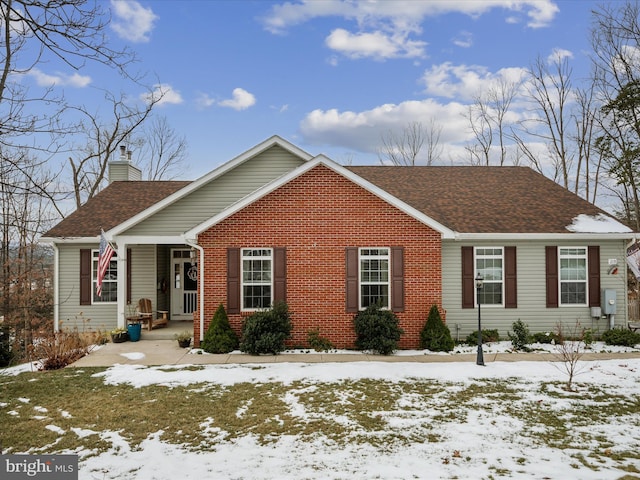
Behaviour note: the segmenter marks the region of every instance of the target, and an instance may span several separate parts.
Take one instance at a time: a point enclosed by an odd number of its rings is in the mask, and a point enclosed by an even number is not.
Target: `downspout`
[[[204,271],[204,248],[196,243],[185,238],[185,243],[191,247],[199,251],[198,271],[199,275],[198,295],[199,305],[198,309],[199,311],[199,316],[200,330],[199,341],[202,341],[204,337],[204,283],[205,285],[204,278],[205,278]]]
[[[55,332],[59,331],[59,250],[56,243],[53,241],[52,245],[54,252],[54,272],[53,295],[53,328]]]

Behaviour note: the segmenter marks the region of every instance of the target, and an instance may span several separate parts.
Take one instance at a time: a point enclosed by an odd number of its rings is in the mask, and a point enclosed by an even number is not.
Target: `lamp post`
[[[479,272],[475,278],[478,308],[478,339],[477,356],[476,365],[484,366],[483,352],[482,345],[482,333],[481,324],[480,291],[483,287],[483,278]]]

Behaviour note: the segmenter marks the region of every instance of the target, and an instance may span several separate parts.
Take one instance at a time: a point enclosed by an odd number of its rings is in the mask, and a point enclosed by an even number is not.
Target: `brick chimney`
[[[108,178],[110,183],[114,181],[138,181],[142,179],[142,171],[131,163],[131,151],[127,151],[125,145],[120,145],[120,156],[118,160],[113,160],[109,162]]]

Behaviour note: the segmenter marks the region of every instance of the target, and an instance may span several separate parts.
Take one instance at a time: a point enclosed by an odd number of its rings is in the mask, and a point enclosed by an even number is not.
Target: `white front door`
[[[193,313],[197,308],[197,263],[192,263],[190,249],[173,249],[171,255],[172,262],[171,309],[171,319],[180,320],[193,320]]]

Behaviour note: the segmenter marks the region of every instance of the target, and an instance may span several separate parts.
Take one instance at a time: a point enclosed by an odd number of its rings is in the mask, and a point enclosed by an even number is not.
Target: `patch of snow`
[[[130,360],[139,360],[144,358],[145,354],[141,352],[131,352],[127,353],[121,353],[120,355]]]
[[[45,427],[46,429],[58,434],[62,435],[66,433],[66,431],[60,427],[59,427],[55,425],[46,425]]]
[[[613,218],[603,214],[592,215],[581,214],[574,218],[572,224],[567,226],[566,229],[572,232],[579,233],[630,233],[632,230]]]

